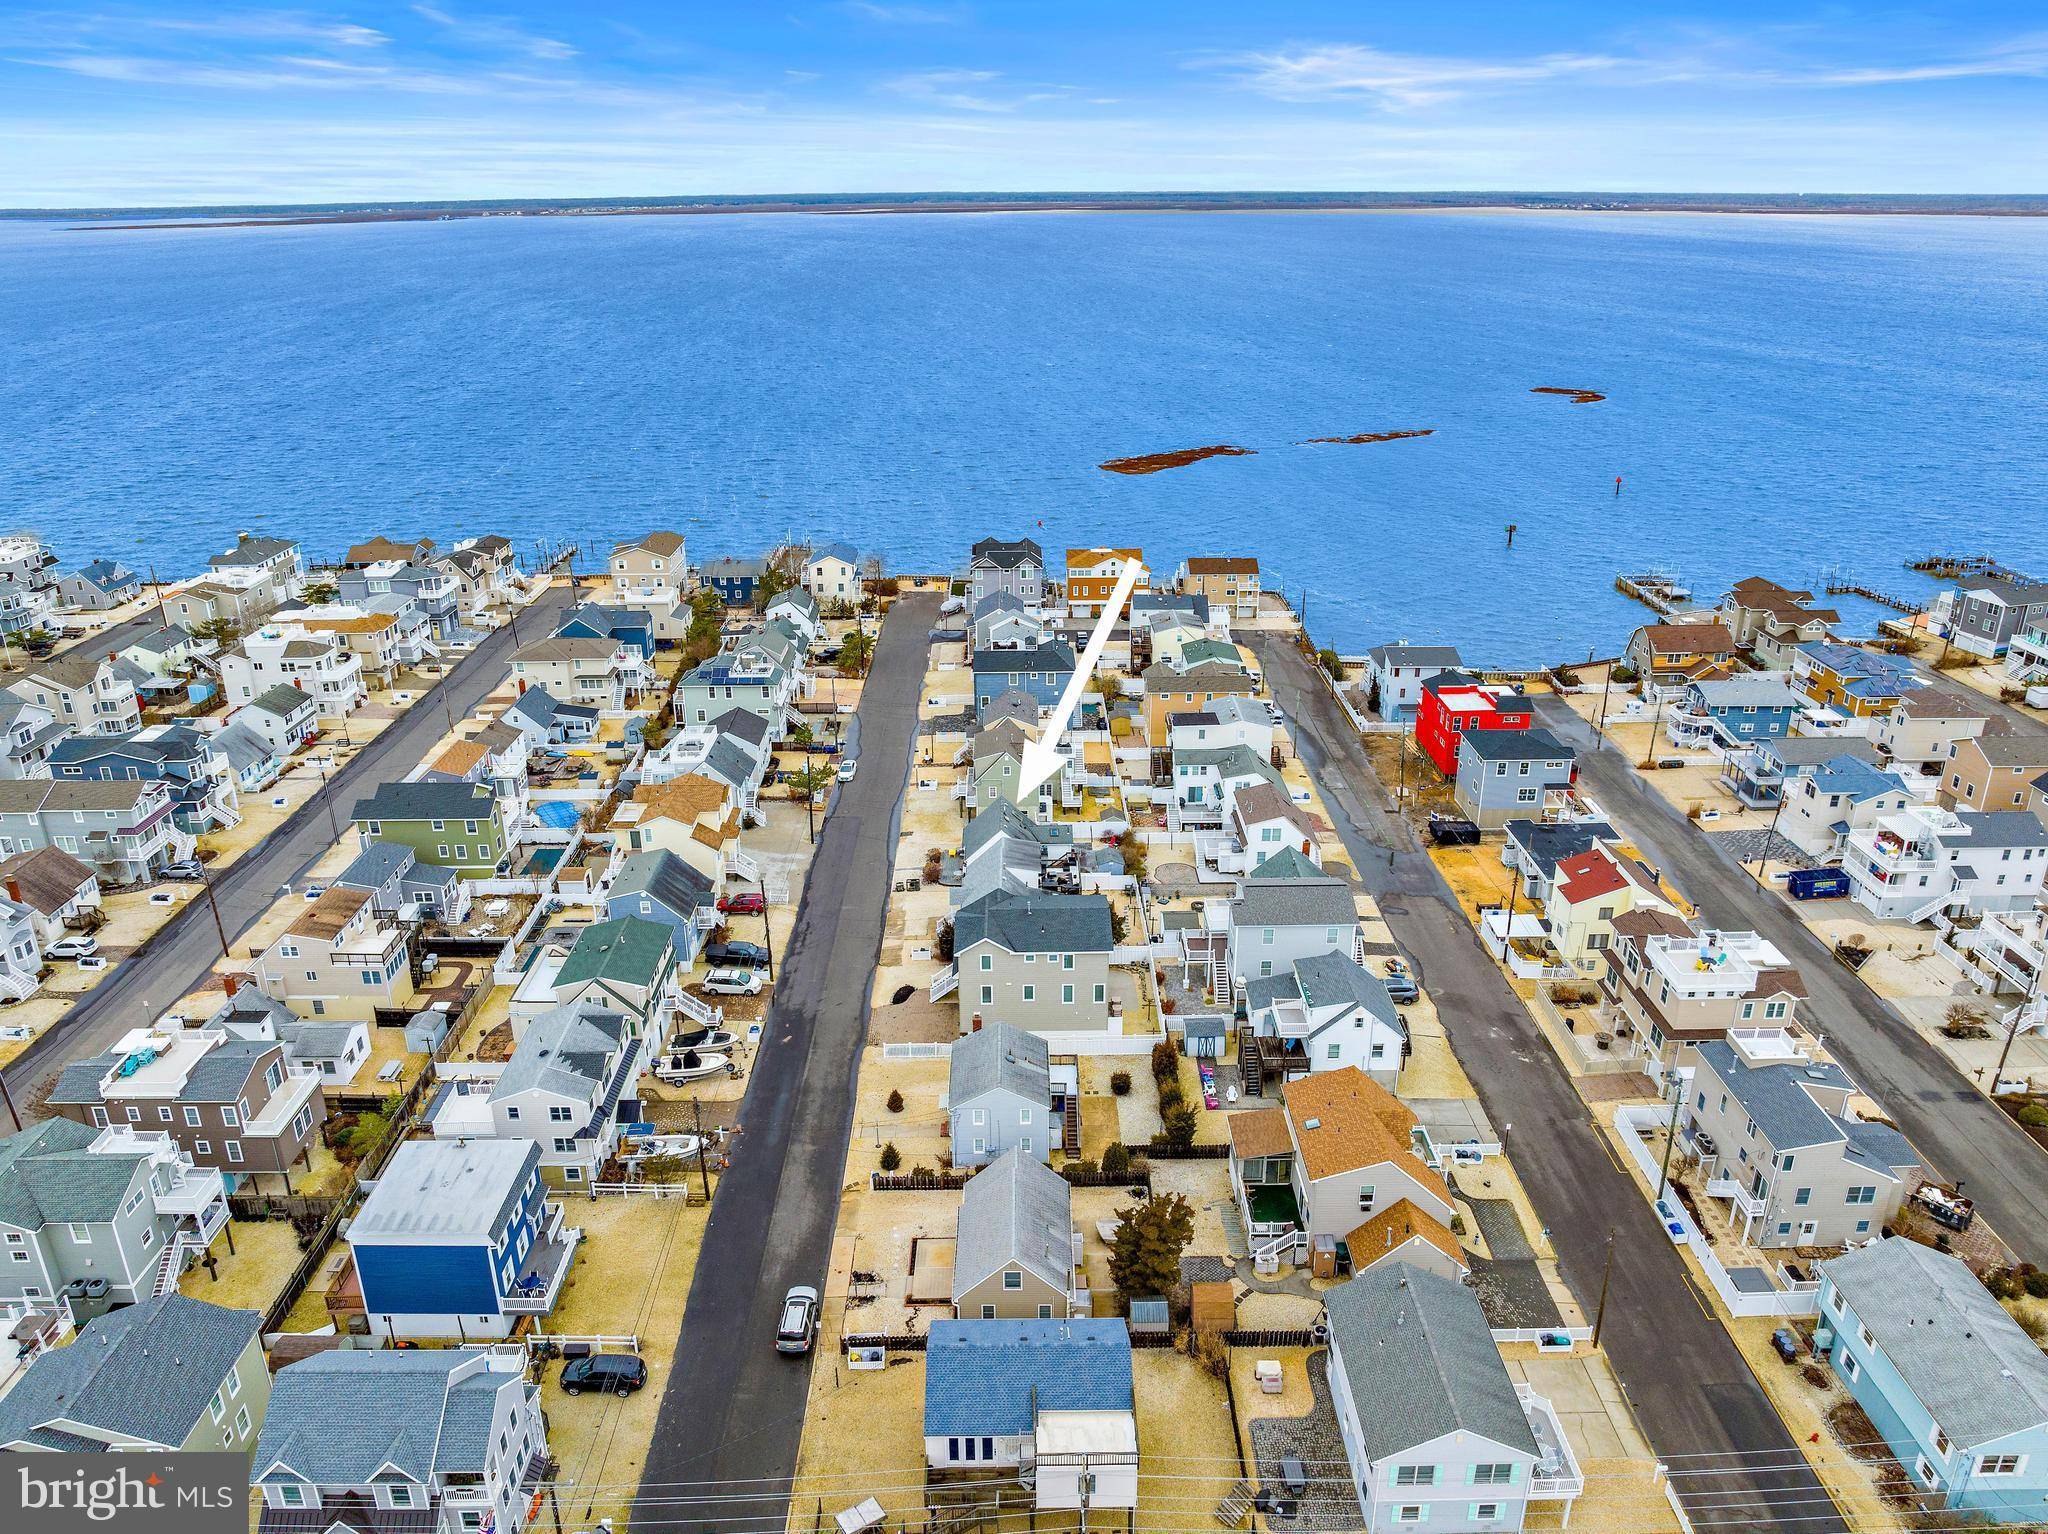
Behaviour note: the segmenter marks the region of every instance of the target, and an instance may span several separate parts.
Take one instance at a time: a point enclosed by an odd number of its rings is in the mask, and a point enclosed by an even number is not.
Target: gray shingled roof
[[[962,855],[969,858],[989,840],[998,835],[1027,839],[1044,846],[1072,842],[1071,826],[1045,825],[1034,821],[1009,801],[999,799],[992,802],[975,815],[962,834]]]
[[[768,722],[764,717],[744,709],[732,709],[710,721],[711,725],[721,735],[733,735],[758,748],[767,740]]]
[[[1239,897],[1232,902],[1234,923],[1241,927],[1338,925],[1349,926],[1357,921],[1356,907],[1349,885],[1341,879],[1322,877],[1310,879],[1264,880],[1254,878],[1243,881]]]
[[[288,718],[300,709],[309,705],[317,706],[316,700],[307,692],[289,684],[279,683],[258,694],[245,706],[283,718]]]
[[[1379,1263],[1324,1295],[1335,1351],[1354,1400],[1361,1403],[1360,1425],[1366,1456],[1373,1463],[1457,1431],[1472,1433],[1534,1458],[1539,1450],[1475,1293],[1438,1273],[1397,1259]]]
[[[1461,749],[1470,749],[1477,758],[1484,761],[1571,760],[1574,754],[1571,748],[1546,729],[1536,727],[1524,730],[1467,730],[1461,735]]]
[[[686,917],[712,899],[712,885],[707,877],[666,849],[650,849],[631,854],[621,865],[611,887],[611,900],[647,895],[678,917]]]
[[[46,1119],[0,1142],[0,1222],[30,1231],[64,1222],[95,1223],[112,1219],[135,1180],[137,1168],[147,1158],[140,1153],[93,1153],[87,1149],[101,1131],[70,1119]]]
[[[1567,823],[1539,822],[1526,819],[1508,820],[1503,829],[1508,837],[1545,878],[1552,877],[1559,862],[1590,850],[1595,846],[1615,841],[1617,837],[1613,827],[1606,822],[1590,821]]]
[[[1455,670],[1463,665],[1462,659],[1456,647],[1444,646],[1412,645],[1396,643],[1376,646],[1367,651],[1368,659],[1378,665],[1389,666],[1433,668],[1437,671]]]
[[[957,1306],[967,1292],[1013,1263],[1064,1293],[1070,1277],[1072,1224],[1071,1189],[1065,1178],[1016,1146],[979,1171],[966,1185],[957,1220],[952,1297]]]
[[[986,939],[1013,953],[1057,953],[1110,952],[1114,947],[1109,903],[1103,895],[1028,894],[995,892],[961,907],[955,917],[955,953],[960,953]]]
[[[477,1350],[404,1351],[362,1349],[321,1352],[292,1364],[277,1373],[251,1467],[253,1483],[292,1479],[273,1468],[283,1466],[314,1485],[366,1486],[387,1464],[422,1484],[437,1473],[482,1471],[491,1453],[490,1422],[500,1391],[525,1389],[521,1376],[480,1370],[452,1383],[450,1376],[475,1359]]]
[[[1904,1238],[1889,1237],[1819,1265],[1922,1404],[1954,1442],[1967,1449],[2048,1423],[2048,1357],[1960,1261]]]
[[[354,820],[407,821],[440,819],[489,821],[495,813],[495,796],[489,787],[462,780],[424,780],[409,782],[383,782],[368,797],[357,801],[351,813]]]
[[[1967,852],[1985,849],[2025,848],[2048,845],[2048,828],[2030,812],[2015,810],[1985,812],[1959,811],[1957,817],[1967,829],[1967,841],[1962,850]]]
[[[1049,1048],[1044,1038],[999,1021],[962,1037],[952,1045],[949,1058],[948,1107],[955,1109],[993,1090],[1005,1090],[1044,1106],[1050,1105]]]
[[[1322,876],[1322,869],[1297,848],[1289,845],[1272,854],[1256,865],[1249,876],[1255,880],[1312,879]]]
[[[602,1090],[607,1078],[607,1063],[626,1036],[627,1022],[623,1015],[588,1001],[558,1006],[532,1019],[489,1095],[494,1102],[528,1090],[543,1090],[572,1099],[592,1101]]]
[[[1807,1061],[1752,1066],[1743,1061],[1731,1043],[1717,1039],[1698,1043],[1698,1054],[1742,1106],[1772,1149],[1781,1153],[1803,1147],[1841,1143],[1857,1152],[1865,1165],[1887,1172],[1919,1164],[1917,1155],[1902,1135],[1887,1126],[1856,1121],[1828,1112],[1807,1089],[1808,1084],[1830,1092],[1856,1090],[1854,1081],[1835,1063]]]
[[[72,1344],[43,1354],[0,1403],[0,1444],[20,1441],[48,1422],[66,1420],[113,1435],[177,1447],[206,1412],[213,1393],[255,1336],[262,1318],[254,1311],[224,1309],[174,1292],[106,1313],[89,1321]]]

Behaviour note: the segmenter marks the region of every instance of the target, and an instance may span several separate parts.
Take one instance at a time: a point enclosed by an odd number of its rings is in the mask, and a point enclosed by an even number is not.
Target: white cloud
[[[1015,110],[1016,102],[997,98],[971,88],[994,82],[1001,77],[996,71],[957,69],[928,70],[896,77],[884,82],[884,89],[907,99],[962,111],[997,113]]]
[[[578,50],[567,42],[534,33],[505,18],[460,16],[434,5],[419,3],[412,6],[414,13],[438,26],[457,41],[480,50],[514,53],[545,61],[562,61],[577,57]]]
[[[956,23],[963,19],[965,13],[954,9],[943,9],[925,6],[878,3],[874,0],[844,0],[843,9],[864,19],[892,25],[935,25]]]
[[[1504,61],[1398,54],[1359,44],[1335,44],[1202,58],[1199,63],[1228,70],[1254,91],[1284,101],[1311,101],[1344,98],[1369,98],[1391,108],[1412,108],[1436,104],[1481,87],[1509,86],[1614,70],[1624,61],[1605,54],[1561,53]]]

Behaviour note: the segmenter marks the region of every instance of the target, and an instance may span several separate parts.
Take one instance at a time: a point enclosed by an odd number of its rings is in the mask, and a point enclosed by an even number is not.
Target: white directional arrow
[[[1026,743],[1020,765],[1020,797],[1031,795],[1061,768],[1062,760],[1057,746],[1074,716],[1118,618],[1135,587],[1142,566],[1133,560],[1124,562],[1112,594],[1101,615],[1051,718],[1046,722],[1037,740]]]

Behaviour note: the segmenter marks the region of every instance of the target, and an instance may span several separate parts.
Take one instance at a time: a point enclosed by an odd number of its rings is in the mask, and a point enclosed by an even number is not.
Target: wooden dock
[[[1907,569],[1938,579],[1982,578],[2033,584],[2032,578],[1987,555],[1960,555],[1936,554],[1905,562]]]
[[[1662,616],[1669,616],[1691,604],[1691,592],[1672,575],[1662,572],[1651,571],[1637,574],[1618,574],[1613,582],[1616,590],[1650,608]]]
[[[1928,604],[1876,590],[1859,583],[1829,581],[1825,588],[1827,595],[1853,595],[1914,618],[1926,611]]]

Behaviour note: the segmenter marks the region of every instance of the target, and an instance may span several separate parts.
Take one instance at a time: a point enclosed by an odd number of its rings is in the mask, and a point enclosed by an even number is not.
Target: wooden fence
[[[870,1173],[871,1192],[957,1191],[963,1188],[973,1175],[973,1169],[947,1170],[888,1174],[879,1172]],[[1141,1162],[1133,1164],[1125,1173],[1111,1175],[1098,1168],[1090,1173],[1067,1169],[1061,1174],[1070,1185],[1076,1187],[1140,1187],[1151,1190],[1151,1170]]]

